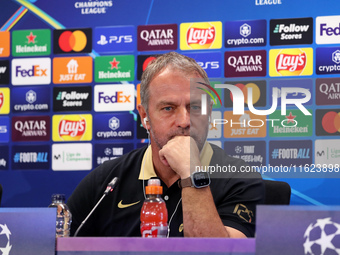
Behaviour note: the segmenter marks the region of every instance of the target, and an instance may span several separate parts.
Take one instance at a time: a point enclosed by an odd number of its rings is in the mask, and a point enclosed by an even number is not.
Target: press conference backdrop
[[[268,115],[255,115],[246,102],[244,115],[233,115],[232,100],[228,89],[216,89],[220,98],[214,106],[212,120],[219,119],[229,123],[210,127],[209,140],[219,145],[232,156],[242,158],[253,166],[277,169],[275,174],[265,173],[263,177],[288,181],[292,188],[292,204],[339,204],[340,124],[340,16],[337,16],[340,5],[339,0],[250,0],[172,1],[72,0],[2,0],[0,5],[0,182],[4,188],[2,206],[9,207],[48,206],[52,193],[65,193],[67,198],[83,177],[106,160],[120,156],[146,143],[146,134],[140,124],[136,109],[141,74],[154,55],[174,51],[193,57],[216,83],[234,84],[247,95],[247,88],[253,88],[253,103],[256,110],[267,110],[277,99],[272,97],[273,90],[279,92],[277,109]],[[296,103],[311,95],[299,109],[288,104],[286,113],[281,114],[280,95],[293,86],[301,89],[289,92],[286,97]],[[314,164],[321,164],[322,168],[316,168]]]

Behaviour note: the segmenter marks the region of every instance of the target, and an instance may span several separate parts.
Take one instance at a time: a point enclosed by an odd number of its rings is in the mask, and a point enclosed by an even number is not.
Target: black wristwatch
[[[178,183],[180,188],[190,187],[201,188],[206,187],[210,185],[210,177],[208,172],[193,172],[190,177],[183,179],[179,180],[179,182]]]

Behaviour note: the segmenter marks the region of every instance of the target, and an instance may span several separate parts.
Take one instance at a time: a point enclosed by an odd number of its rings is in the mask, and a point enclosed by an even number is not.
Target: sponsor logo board
[[[177,44],[178,38],[178,31],[177,24],[169,24],[165,25],[151,25],[139,26],[137,27],[138,45],[138,51],[143,51],[164,50],[176,50],[178,46]]]
[[[324,48],[317,48],[316,51],[316,74],[339,74],[340,72],[340,48],[338,47],[328,47]]]
[[[37,56],[50,55],[51,51],[51,31],[48,29],[37,29],[35,30],[16,30],[12,32],[12,54],[14,57],[31,56]]]
[[[52,137],[53,141],[88,141],[92,140],[92,114],[83,114],[81,115],[54,115],[52,119],[53,126]]]
[[[96,27],[94,30],[94,35],[93,40],[94,50],[99,53],[114,52],[130,52],[135,50],[136,41],[135,30],[135,26],[113,26],[111,27]]]
[[[329,166],[329,168],[334,167],[336,167],[337,164],[339,170],[340,160],[340,151],[339,144],[340,140],[336,140],[324,139],[322,140],[315,140],[315,164],[318,165]]]
[[[96,167],[108,160],[111,160],[119,157],[133,150],[135,146],[131,143],[123,144],[119,144],[115,143],[113,144],[95,144],[94,157],[93,162],[93,166]]]
[[[222,47],[222,22],[200,22],[198,23],[180,23],[180,49],[183,50],[218,49]]]
[[[316,112],[315,125],[316,135],[319,136],[340,136],[340,109],[317,109]]]
[[[53,31],[53,38],[54,51],[53,49],[54,54],[77,53],[90,53],[92,50],[92,28],[84,28],[82,29],[62,29]]]
[[[12,75],[12,85],[36,85],[51,84],[51,58],[24,58],[22,59],[13,59],[12,62],[11,77]]]
[[[274,49],[270,50],[269,55],[270,61],[269,70],[269,74],[271,77],[292,76],[305,76],[313,74],[313,48],[294,48],[292,49]]]
[[[9,84],[10,82],[10,67],[9,60],[1,60],[0,63],[0,84]]]
[[[88,83],[92,82],[92,57],[69,57],[65,58],[53,58],[53,83],[57,84],[80,83]]]
[[[316,43],[319,44],[339,44],[340,42],[340,16],[318,16],[320,17],[316,17]]]
[[[68,143],[66,144],[52,144],[52,170],[55,171],[82,170],[92,170],[92,143]]]
[[[134,100],[134,84],[125,84],[123,85],[96,85],[94,88],[94,109],[96,112],[125,111],[130,111],[135,109]]]
[[[134,135],[134,131],[133,127],[134,121],[133,115],[129,113],[119,113],[115,114],[98,114],[94,115],[94,133],[95,139],[99,140],[114,139],[132,139]]]
[[[12,99],[11,97],[12,105],[12,111],[16,113],[25,112],[46,112],[50,110],[50,88],[45,86],[41,87],[16,87],[12,88]]]
[[[257,77],[262,76],[266,76],[267,70],[267,65],[266,50],[259,50],[257,51],[239,51],[225,52],[225,74],[224,72],[225,77],[246,77],[253,76]]]
[[[11,89],[7,88],[0,87],[0,114],[8,114],[10,111],[10,90]]]
[[[226,153],[232,157],[241,159],[243,160],[250,165],[254,166],[258,166],[265,165],[266,163],[266,145],[265,141],[239,141],[235,142],[231,141],[227,141],[224,145],[224,149]]]
[[[248,20],[244,21],[229,21],[225,23],[225,48],[234,47],[248,47],[265,46],[267,41],[266,28],[267,24],[266,20]]]
[[[287,92],[286,95],[286,99],[288,99],[290,103],[288,104],[292,104],[292,102],[295,102],[300,100],[306,98],[307,94],[300,92],[298,92],[298,90],[293,88],[301,88],[306,89],[311,93],[311,97],[312,99],[313,85],[313,80],[311,79],[285,79],[283,80],[270,80],[269,84],[271,93],[273,94],[273,92],[274,88],[279,90],[278,91],[278,96],[277,105],[281,106],[281,100],[282,96],[281,94],[282,88],[292,88],[293,92]],[[308,105],[312,105],[312,100],[311,98],[308,102],[304,102],[303,104]],[[271,105],[273,101],[271,95],[269,101]]]
[[[91,111],[92,107],[92,90],[91,86],[85,86],[81,87],[77,86],[78,87],[53,87],[53,111],[57,112],[64,111]]]
[[[0,57],[9,57],[10,55],[10,32],[8,31],[0,31]]]
[[[137,58],[137,79],[140,80],[141,80],[142,74],[150,62],[155,59],[158,55],[138,55]]]
[[[338,78],[318,78],[320,79],[316,79],[315,86],[316,86],[315,91],[316,89],[316,104],[319,105],[336,105],[340,104],[340,79]]]
[[[269,119],[275,120],[269,126],[269,133],[270,137],[297,137],[312,136],[313,132],[313,119],[312,115],[305,115],[299,110],[287,110],[287,115],[281,115],[281,110],[277,110],[270,115]],[[312,114],[312,110],[308,111]]]
[[[245,111],[244,115],[234,115],[232,111],[224,111],[224,119],[228,123],[223,124],[224,132],[224,138],[241,138],[262,137],[266,137],[266,116],[259,116],[254,114],[249,111]]]
[[[293,141],[283,140],[278,141],[269,141],[269,164],[272,166],[291,166],[310,165],[312,164],[313,150],[312,140],[291,140]]]
[[[134,81],[134,55],[117,55],[115,56],[104,56],[95,58],[95,82],[108,82],[129,81]]]
[[[252,90],[252,102],[254,106],[266,106],[266,81],[264,80],[252,80],[248,81],[238,81],[228,82],[230,81],[224,82],[228,84],[234,85],[242,90],[244,97],[245,106],[247,106],[248,102],[248,89],[251,88]],[[224,91],[224,103],[225,107],[232,107],[233,105],[233,96],[232,92],[226,89]]]
[[[12,119],[12,139],[14,142],[23,141],[50,141],[50,116],[19,116],[21,117],[13,116]]]
[[[298,18],[296,19],[274,19],[270,20],[270,45],[286,45],[307,44],[313,44],[313,18]]]
[[[7,117],[0,117],[0,143],[8,143],[9,141],[10,123],[10,118],[6,116]]]
[[[31,146],[33,145],[18,146],[14,145],[12,148],[12,168],[17,170],[24,169],[22,170],[30,169],[34,170],[45,169],[49,169],[50,167],[50,146],[48,145],[37,145]]]
[[[206,72],[209,78],[210,77],[220,77],[221,75],[222,61],[222,57],[221,53],[214,52],[212,53],[190,53],[184,54],[187,56],[196,60],[196,61]]]

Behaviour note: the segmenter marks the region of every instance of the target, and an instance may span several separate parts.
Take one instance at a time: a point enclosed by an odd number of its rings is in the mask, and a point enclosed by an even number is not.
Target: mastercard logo
[[[92,48],[92,30],[90,29],[77,29],[73,30],[54,30],[54,45],[57,45],[54,50],[55,55],[56,54],[61,53],[87,53],[91,52]]]
[[[252,88],[252,103],[253,105],[257,103],[259,101],[261,94],[261,92],[258,86],[254,83],[248,83],[244,85],[245,84],[239,83],[237,84],[235,84],[235,86],[241,89],[243,93],[244,97],[244,102],[248,104],[248,88]],[[233,96],[231,92],[230,93],[230,98],[232,102],[233,100]]]
[[[324,130],[328,133],[333,134],[337,132],[339,132],[340,134],[340,112],[330,111],[325,114],[322,119],[322,126]]]
[[[87,43],[87,38],[84,32],[77,30],[73,32],[69,31],[67,31],[63,32],[59,38],[59,45],[62,50],[66,52],[74,51],[78,52],[82,51],[85,47]]]
[[[144,61],[143,65],[142,69],[143,67],[143,71],[145,71],[145,70],[149,64],[149,63],[155,59],[157,58],[153,56],[151,56],[149,57]]]

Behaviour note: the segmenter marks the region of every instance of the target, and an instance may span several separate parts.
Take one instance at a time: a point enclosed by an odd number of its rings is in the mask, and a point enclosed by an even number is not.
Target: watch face
[[[210,183],[210,178],[208,172],[194,172],[192,176],[193,185],[197,188],[205,187],[209,185]]]

